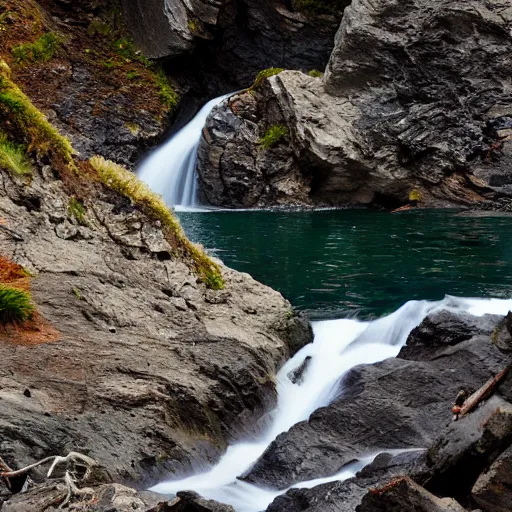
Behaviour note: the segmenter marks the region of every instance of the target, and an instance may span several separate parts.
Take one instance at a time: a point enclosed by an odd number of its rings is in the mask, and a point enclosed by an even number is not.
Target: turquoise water
[[[512,294],[512,216],[469,215],[444,210],[404,212],[395,214],[362,210],[308,212],[271,212],[259,211],[237,212],[180,213],[179,217],[186,232],[193,241],[200,242],[230,267],[249,273],[256,279],[278,290],[298,309],[308,311],[312,318],[331,318],[356,315],[361,318],[369,318],[393,311],[410,299],[441,299],[446,294],[461,296],[509,298]]]

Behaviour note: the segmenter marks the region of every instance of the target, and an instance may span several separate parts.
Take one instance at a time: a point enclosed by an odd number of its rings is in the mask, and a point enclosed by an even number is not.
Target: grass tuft
[[[0,325],[6,326],[10,324],[21,324],[31,319],[34,313],[35,309],[32,303],[30,294],[29,292],[6,286],[0,284]]]
[[[308,76],[316,78],[322,78],[324,75],[324,73],[316,69],[313,69],[307,72]]]
[[[31,162],[27,156],[25,147],[8,141],[6,135],[0,132],[0,166],[6,169],[11,175],[23,177],[32,175],[33,171]]]
[[[34,42],[18,45],[12,48],[11,52],[17,64],[48,62],[56,53],[60,47],[61,42],[61,38],[53,32],[49,32],[44,34]]]
[[[274,147],[284,138],[288,135],[288,130],[286,125],[272,125],[258,141],[261,147],[265,149],[269,149]]]
[[[260,86],[262,82],[266,79],[270,77],[278,74],[285,70],[283,69],[285,68],[270,68],[263,70],[258,73],[253,84],[249,89],[249,90],[253,90]]]
[[[0,123],[9,127],[9,133],[13,132],[28,145],[28,151],[35,150],[40,156],[49,155],[58,157],[68,165],[74,168],[73,157],[74,151],[69,140],[60,134],[56,128],[49,122],[44,114],[35,107],[27,96],[11,81],[9,68],[5,61],[0,60]]]
[[[100,156],[90,158],[90,164],[97,172],[101,180],[106,186],[128,198],[145,214],[150,218],[160,223],[165,237],[170,246],[188,263],[192,269],[209,288],[218,290],[224,288],[224,282],[219,265],[215,263],[201,250],[189,241],[176,217],[164,202],[162,198],[154,193],[132,173],[121,166],[105,159]]]

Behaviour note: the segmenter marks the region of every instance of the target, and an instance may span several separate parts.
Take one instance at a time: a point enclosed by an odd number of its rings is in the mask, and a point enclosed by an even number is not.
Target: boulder
[[[182,492],[178,492],[176,498],[170,502],[166,503],[161,503],[147,512],[236,512],[231,506],[219,503],[213,500],[207,500],[200,497],[196,492],[184,491]]]
[[[472,497],[482,509],[488,512],[506,512],[510,511],[512,502],[512,446],[511,446],[501,454],[490,467],[488,470],[481,474],[472,489]]]
[[[395,0],[354,0],[345,12],[324,79],[310,77],[295,71],[287,71],[271,77],[263,87],[244,93],[220,106],[212,113],[201,146],[198,169],[205,198],[213,204],[225,206],[318,205],[375,204],[391,208],[410,203],[429,206],[472,205],[502,208],[512,190],[509,168],[512,158],[510,92],[505,85],[512,74],[512,10],[498,2],[489,3],[434,0],[414,0],[410,2]],[[281,126],[281,137],[271,145],[263,143],[270,129]]]
[[[463,512],[467,510],[454,500],[449,498],[440,499],[427,491],[407,477],[402,477],[394,480],[383,486],[375,489],[371,489],[364,497],[361,504],[356,509],[357,512]]]

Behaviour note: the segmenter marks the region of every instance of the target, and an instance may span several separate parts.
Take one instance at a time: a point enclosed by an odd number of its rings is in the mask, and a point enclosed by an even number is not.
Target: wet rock
[[[415,479],[434,494],[442,496],[452,496],[458,499],[465,499],[470,493],[472,488],[482,472],[491,465],[501,453],[509,447],[512,440],[512,405],[498,396],[493,396],[487,402],[470,414],[452,423],[448,427],[425,453],[425,466],[415,475]]]
[[[306,356],[301,364],[287,375],[288,379],[294,384],[298,384],[299,385],[303,383],[305,373],[308,368],[312,358],[311,356]]]
[[[498,325],[503,321],[503,317],[496,315],[485,315],[481,317],[476,317],[468,313],[459,313],[443,310],[428,316],[419,326],[412,330],[398,356],[399,358],[411,360],[429,360],[434,358],[438,352],[449,346],[454,345],[470,339],[474,336],[479,335],[491,336]]]
[[[502,453],[490,467],[488,470],[481,474],[472,489],[472,497],[482,509],[488,512],[506,512],[510,510],[512,502],[512,447],[510,447]]]
[[[280,489],[288,487],[298,482],[331,475],[337,473],[341,467],[360,455],[383,448],[414,448],[428,446],[439,435],[439,431],[452,424],[451,406],[460,389],[468,388],[477,389],[509,363],[509,358],[496,347],[488,336],[476,335],[467,340],[440,350],[434,359],[423,361],[407,361],[400,359],[389,359],[375,365],[355,367],[344,379],[341,396],[327,407],[316,410],[308,420],[295,425],[287,432],[280,434],[269,446],[244,479],[252,483]]]
[[[185,491],[187,492],[178,492],[176,499],[166,503],[162,503],[147,512],[236,512],[231,506],[219,503],[213,500],[208,500],[201,498],[196,492]]]
[[[398,454],[383,453],[377,456],[373,462],[363,469],[354,477],[342,482],[336,481],[319,485],[309,489],[294,488],[279,496],[267,507],[267,512],[354,512],[369,488],[388,482],[392,477],[412,471],[421,456],[422,451],[415,451]]]
[[[382,487],[370,490],[363,499],[361,505],[356,508],[357,512],[465,512],[464,508],[454,500],[449,498],[438,498],[415,483],[410,479],[406,477],[402,477],[392,481]]]
[[[213,205],[232,206],[379,204],[386,207],[396,207],[414,201],[427,206],[502,204],[489,202],[512,192],[509,168],[512,161],[512,139],[499,133],[510,115],[510,91],[503,85],[510,75],[512,48],[512,13],[501,4],[435,0],[415,0],[411,2],[354,0],[346,9],[324,80],[289,71],[270,78],[265,86],[256,91],[256,103],[251,110],[238,106],[251,103],[247,93],[213,111],[200,152],[199,171],[203,193]],[[261,147],[261,141],[270,128],[282,124],[287,132],[272,148]],[[479,65],[482,60],[489,62],[490,69]]]

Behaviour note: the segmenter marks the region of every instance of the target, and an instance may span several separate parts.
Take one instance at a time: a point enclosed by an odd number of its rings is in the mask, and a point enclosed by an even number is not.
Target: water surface
[[[512,289],[512,217],[493,215],[468,215],[449,210],[414,211],[394,214],[363,210],[332,210],[309,212],[271,212],[265,211],[190,213],[178,213],[182,224],[191,239],[202,244],[231,267],[250,274],[256,279],[280,291],[296,308],[308,311],[313,318],[332,318],[356,314],[361,318],[370,318],[394,311],[410,299],[440,300],[447,294],[461,296],[508,298]]]

